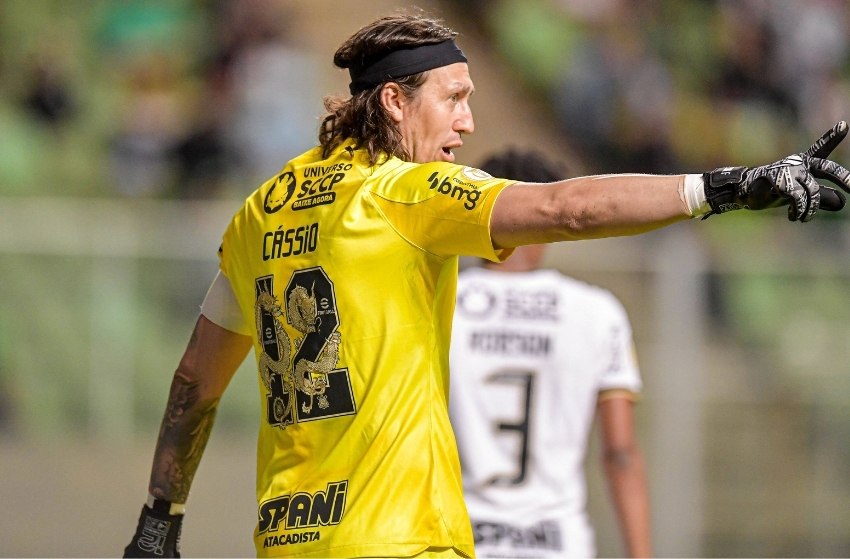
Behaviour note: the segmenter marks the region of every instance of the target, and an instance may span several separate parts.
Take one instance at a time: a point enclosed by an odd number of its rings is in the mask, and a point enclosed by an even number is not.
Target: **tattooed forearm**
[[[190,487],[210,435],[219,402],[218,398],[204,401],[200,399],[198,392],[198,382],[190,380],[179,369],[175,374],[166,411],[162,423],[153,465],[150,489],[153,496],[175,502],[186,503]]]

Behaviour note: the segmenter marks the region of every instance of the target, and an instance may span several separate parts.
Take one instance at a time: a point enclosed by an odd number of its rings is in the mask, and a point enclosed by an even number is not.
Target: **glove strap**
[[[722,167],[714,170],[703,175],[705,197],[712,211],[705,214],[702,219],[708,218],[709,216],[743,208],[738,196],[738,188],[744,179],[748,169],[747,167]]]
[[[135,534],[129,545],[125,549],[123,557],[180,557],[180,541],[182,526],[183,514],[170,514],[172,503],[164,500],[154,499],[152,505],[145,504],[142,509]]]

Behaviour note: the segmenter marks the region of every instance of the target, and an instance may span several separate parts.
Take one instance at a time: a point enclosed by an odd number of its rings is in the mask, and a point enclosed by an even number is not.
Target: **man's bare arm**
[[[633,408],[633,401],[624,393],[611,392],[600,398],[597,408],[602,442],[603,461],[609,492],[614,505],[625,551],[628,557],[652,557],[650,508],[644,460],[635,434]]]
[[[691,217],[683,195],[684,175],[601,175],[574,178],[551,184],[519,184],[508,187],[497,198],[491,220],[491,236],[496,247],[507,248],[530,244],[630,235],[647,232]]]
[[[172,381],[168,402],[161,426],[154,456],[149,488],[150,494],[156,498],[176,503],[185,503],[193,480],[211,432],[220,399],[236,370],[244,359],[251,345],[251,338],[221,328],[204,317],[200,316]]]
[[[826,158],[848,133],[848,124],[841,120],[803,153],[792,154],[776,162],[756,167],[722,167],[701,175],[669,175],[621,174],[578,177],[550,184],[512,185],[503,190],[496,200],[490,223],[491,235],[495,248],[509,248],[530,244],[640,234],[692,217],[719,214],[738,209],[761,210],[787,205],[789,221],[809,222],[819,210],[840,211],[845,205],[845,193],[850,193],[850,170]],[[833,184],[819,183],[815,178],[824,179]]]

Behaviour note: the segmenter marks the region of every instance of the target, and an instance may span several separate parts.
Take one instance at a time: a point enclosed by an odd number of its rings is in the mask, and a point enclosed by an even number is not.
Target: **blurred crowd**
[[[848,64],[850,4],[843,0],[641,0],[553,0],[533,2],[522,0],[456,0],[464,13],[483,14],[475,20],[528,86],[528,91],[550,109],[562,129],[594,171],[674,172],[732,164],[755,164],[783,152],[800,149],[839,120],[850,117],[850,68]]]
[[[0,121],[11,141],[0,147],[0,195],[58,182],[70,193],[189,197],[241,196],[279,168],[281,162],[314,144],[324,95],[317,83],[318,65],[330,63],[300,45],[292,30],[299,25],[294,2],[279,0],[124,0],[112,2],[49,1],[41,3],[7,0],[0,9],[7,22],[0,37]],[[850,4],[843,0],[537,0],[453,0],[454,6],[500,52],[529,93],[552,116],[591,172],[696,172],[724,164],[756,164],[802,147],[837,121],[850,115],[850,68],[848,64]]]
[[[278,170],[282,161],[313,145],[316,125],[311,107],[317,96],[310,78],[314,75],[312,56],[290,40],[288,3],[268,0],[229,0],[204,4],[185,4],[181,7],[192,12],[186,19],[203,19],[208,24],[187,61],[164,49],[131,48],[117,54],[117,62],[128,71],[117,77],[123,82],[124,112],[110,144],[110,166],[116,179],[122,181],[115,186],[126,195],[159,194],[167,184],[181,197],[207,197],[220,193],[230,179],[245,179],[250,186]],[[109,9],[103,24],[108,31],[139,16],[136,12],[164,9],[154,3],[136,2],[129,8],[122,2]]]
[[[21,77],[0,90],[15,119],[15,130],[43,153],[29,164],[0,149],[0,192],[30,189],[12,186],[11,182],[31,182],[51,156],[63,165],[59,152],[74,152],[68,157],[90,162],[78,178],[89,184],[75,185],[71,193],[191,198],[242,195],[279,168],[281,162],[314,144],[321,107],[321,92],[317,91],[314,55],[299,46],[291,33],[296,22],[291,3],[274,0],[125,0],[113,2],[47,2],[38,8],[13,0],[1,8],[21,20],[34,19],[39,11],[50,40],[17,42],[0,67]],[[58,171],[66,181],[75,179],[75,173]]]

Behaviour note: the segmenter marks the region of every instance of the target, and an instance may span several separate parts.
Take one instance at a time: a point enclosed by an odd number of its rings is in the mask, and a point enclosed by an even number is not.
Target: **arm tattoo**
[[[155,497],[178,503],[186,503],[190,487],[210,435],[219,402],[218,398],[212,400],[200,401],[198,394],[199,383],[188,378],[179,370],[175,373],[165,414],[163,418],[155,455],[151,481],[151,493]]]

